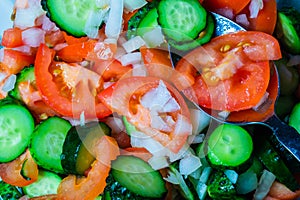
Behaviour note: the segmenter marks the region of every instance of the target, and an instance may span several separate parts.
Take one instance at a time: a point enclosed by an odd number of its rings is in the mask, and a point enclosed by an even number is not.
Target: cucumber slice
[[[145,20],[141,26],[143,27],[146,26],[146,27],[148,26],[147,24],[151,21],[156,19],[151,19],[153,14],[149,15],[148,14],[152,9],[156,9],[157,4],[158,6],[158,1],[156,0],[155,1],[149,2],[146,5],[141,8],[129,19],[128,23],[128,27],[127,38],[129,39],[137,35],[137,30],[139,26],[141,21],[147,16],[146,22]],[[157,24],[158,23],[157,21],[157,17],[156,20]],[[152,25],[152,22],[151,23]]]
[[[62,180],[62,178],[58,175],[52,172],[47,171],[43,170],[39,170],[38,180],[35,182],[27,186],[23,187],[23,190],[26,195],[31,198],[34,197],[38,197],[44,195],[57,194],[57,189],[59,185]]]
[[[158,17],[157,9],[156,8],[152,8],[147,14],[140,22],[138,26],[137,33],[137,35],[141,36],[141,37],[146,33],[150,31],[154,28],[159,26],[158,23],[157,19]]]
[[[29,147],[30,152],[32,156],[38,164],[40,166],[48,170],[63,173],[63,168],[62,168],[60,156],[61,156],[63,144],[66,137],[68,131],[71,127],[71,124],[67,121],[61,118],[57,117],[51,117],[44,121],[39,125],[37,127],[31,137],[31,141]]]
[[[0,148],[2,152],[0,156],[0,162],[8,162],[13,160],[23,153],[29,144],[30,138],[34,130],[34,120],[30,112],[24,107],[20,105],[12,104],[7,104],[0,107]]]
[[[101,8],[97,7],[97,1],[89,0],[63,0],[65,1],[57,0],[45,0],[48,13],[48,15],[53,22],[55,22],[58,27],[70,34],[76,37],[86,36],[85,29],[88,22],[89,24],[90,17],[99,12],[104,11],[105,8]],[[104,20],[104,16],[100,20],[99,24]],[[45,4],[44,5],[45,8]]]
[[[112,170],[111,172],[115,180],[120,183],[124,187],[125,187],[129,190],[139,195],[144,197],[157,198],[161,198],[165,194],[167,190],[166,191],[165,183],[161,175],[158,171],[153,170],[151,166],[146,162],[139,158],[132,156],[120,156],[112,162]]]
[[[61,160],[62,166],[66,174],[76,174],[83,175],[86,170],[90,167],[95,158],[89,150],[93,148],[92,146],[94,141],[98,139],[104,135],[108,135],[111,133],[111,129],[103,122],[97,123],[99,122],[93,122],[84,125],[86,126],[75,126],[71,128],[68,132],[65,140],[63,146],[63,150],[61,156]]]
[[[193,49],[206,43],[210,41],[214,33],[215,27],[215,23],[213,18],[210,13],[207,16],[207,24],[205,28],[199,35],[195,40],[183,42],[182,41],[178,42],[174,40],[170,39],[168,41],[171,46],[176,49],[180,51],[188,51]]]
[[[208,139],[208,149],[207,156],[210,163],[214,166],[223,166],[231,168],[237,167],[249,160],[252,154],[253,148],[253,143],[252,139],[250,135],[246,130],[239,126],[235,125],[226,124],[222,124],[215,129],[212,133]]]
[[[161,0],[158,5],[158,21],[162,28],[164,33],[167,37],[172,39],[178,42],[184,41],[188,41],[197,38],[200,32],[206,27],[207,16],[207,12],[201,5],[198,0]]]
[[[24,82],[29,81],[31,83],[35,81],[34,68],[32,64],[31,66],[27,67],[24,68],[17,76],[16,84],[15,85],[14,89],[9,92],[9,95],[18,100],[22,100],[21,95],[20,97],[20,92],[18,87],[21,82]]]
[[[289,118],[289,125],[295,128],[300,135],[300,103],[297,103],[293,108]]]

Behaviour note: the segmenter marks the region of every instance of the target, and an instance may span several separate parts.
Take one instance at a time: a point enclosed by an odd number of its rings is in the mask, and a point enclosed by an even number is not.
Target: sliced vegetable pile
[[[121,199],[295,199],[300,197],[299,182],[299,165],[274,139],[269,129],[255,125],[241,126],[218,123],[201,110],[195,108],[191,101],[203,107],[227,113],[254,108],[264,100],[271,73],[269,61],[276,61],[282,84],[288,88],[280,88],[281,95],[278,103],[283,105],[282,98],[293,101],[288,109],[281,108],[277,110],[279,116],[299,131],[300,110],[299,103],[299,75],[295,65],[299,65],[297,45],[293,45],[300,37],[289,38],[299,28],[295,18],[289,18],[290,12],[283,11],[277,12],[276,1],[252,0],[231,3],[221,0],[200,1],[194,0],[158,0],[148,1],[112,0],[92,1],[25,0],[16,2],[12,13],[13,27],[4,31],[0,53],[0,145],[2,152],[0,156],[0,199],[68,199],[72,200]],[[210,11],[225,15],[244,26],[247,30],[215,37],[216,20]],[[177,63],[170,57],[170,50],[182,56]],[[285,23],[289,23],[289,29],[283,29]],[[291,81],[287,76],[292,76],[296,79]]]

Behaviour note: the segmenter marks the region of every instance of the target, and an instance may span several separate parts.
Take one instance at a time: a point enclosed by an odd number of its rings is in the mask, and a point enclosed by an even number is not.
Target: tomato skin
[[[256,106],[265,93],[270,79],[270,73],[269,60],[276,60],[281,58],[281,51],[277,40],[271,36],[265,33],[253,31],[241,32],[220,36],[213,39],[207,44],[190,52],[176,64],[176,70],[189,79],[188,76],[193,77],[191,84],[183,88],[179,88],[189,99],[204,107],[218,110],[237,111],[247,109]],[[206,77],[208,73],[212,73],[211,77],[217,76],[217,79],[210,79]],[[179,85],[180,80],[174,78],[175,85]],[[199,71],[200,75],[196,72]]]
[[[74,175],[70,175],[63,179],[58,189],[58,196],[57,194],[58,199],[73,200],[89,200],[94,199],[98,196],[103,192],[106,185],[106,179],[109,174],[111,167],[111,161],[116,159],[119,154],[120,156],[119,148],[116,141],[112,138],[108,136],[103,136],[97,141],[93,150],[93,154],[95,155],[96,159],[92,165],[92,167],[89,171],[87,177],[78,178]]]
[[[26,186],[36,181],[38,177],[38,167],[31,156],[29,150],[26,150],[23,154],[14,160],[8,163],[1,163],[0,166],[0,176],[3,181],[7,183],[15,186],[22,187]],[[29,179],[26,178],[21,175],[21,171],[23,167],[23,170],[26,170],[26,174]],[[26,163],[25,167],[23,165]]]
[[[22,30],[20,28],[14,27],[15,28],[10,28],[5,30],[3,33],[2,42],[2,46],[10,48],[18,47],[23,45],[22,36]]]
[[[96,117],[99,118],[103,118],[111,114],[111,111],[105,106],[101,103],[97,103],[96,105],[91,105],[94,100],[90,99],[93,98],[90,96],[81,103],[77,103],[71,100],[64,96],[62,96],[56,84],[53,80],[53,75],[49,72],[49,68],[55,55],[55,51],[49,48],[42,43],[38,50],[35,62],[35,74],[37,87],[42,96],[43,101],[54,110],[58,113],[63,116],[79,118],[83,110],[86,118],[92,118]],[[82,88],[78,88],[78,95],[81,91],[82,96],[78,98],[84,98],[84,95],[92,95],[88,92],[83,94],[83,88],[88,86],[84,84],[80,84],[80,87],[84,87]]]
[[[175,134],[173,130],[170,134],[166,134],[149,126],[150,122],[149,113],[150,111],[145,108],[138,103],[131,103],[131,98],[135,99],[139,99],[141,95],[145,94],[149,90],[157,87],[161,79],[154,77],[126,77],[128,78],[121,79],[117,82],[108,88],[99,93],[98,96],[101,102],[102,102],[114,112],[127,117],[128,121],[133,124],[139,129],[159,142],[164,146],[168,148],[176,154],[183,146],[186,142],[187,138],[190,133],[188,131],[181,134]],[[183,98],[176,89],[166,82],[164,82],[166,86],[172,95],[176,100],[180,106],[180,111],[175,111],[185,117],[186,121],[190,119],[190,114],[187,106]],[[173,116],[177,114],[178,113],[174,113]]]
[[[10,74],[16,74],[21,71],[24,67],[34,63],[34,55],[29,55],[22,52],[11,49],[4,49],[3,61],[1,62],[1,66],[3,66],[4,70]]]

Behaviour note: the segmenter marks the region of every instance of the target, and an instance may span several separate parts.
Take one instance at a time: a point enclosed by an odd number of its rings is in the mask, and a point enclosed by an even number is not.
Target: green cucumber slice
[[[201,5],[198,0],[161,0],[158,5],[158,21],[167,37],[179,42],[191,40],[197,38],[200,32],[206,27],[207,16],[207,12]]]
[[[151,166],[148,163],[137,157],[131,156],[120,156],[112,162],[112,170],[111,172],[115,180],[120,183],[124,187],[125,187],[129,190],[139,195],[144,197],[157,198],[162,198],[166,191],[165,183],[161,175],[158,171],[153,170]]]
[[[0,147],[1,151],[6,151],[0,154],[0,162],[8,162],[13,160],[23,153],[29,144],[30,138],[34,130],[34,120],[30,112],[24,107],[20,105],[12,104],[7,104],[0,107]]]
[[[209,162],[214,166],[223,166],[232,168],[237,167],[249,160],[252,154],[253,150],[253,143],[252,138],[248,132],[240,126],[228,124],[222,124],[215,129],[212,133],[208,139],[208,150],[207,154]]]
[[[29,148],[30,153],[37,163],[39,165],[45,169],[56,172],[63,173],[63,168],[62,168],[60,156],[61,156],[63,144],[66,137],[68,131],[71,127],[71,124],[67,121],[61,118],[57,117],[51,117],[39,124],[32,135],[30,143]]]

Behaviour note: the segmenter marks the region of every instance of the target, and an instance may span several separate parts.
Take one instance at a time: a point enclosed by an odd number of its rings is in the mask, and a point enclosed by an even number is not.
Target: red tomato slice
[[[261,31],[269,34],[273,34],[276,25],[277,17],[277,4],[276,0],[263,0],[263,9],[259,11],[258,16],[255,18],[249,18],[250,25],[249,28],[251,30]]]
[[[9,184],[16,186],[23,187],[28,185],[36,181],[38,177],[38,167],[31,156],[29,151],[27,149],[23,154],[14,160],[8,163],[1,163],[0,166],[0,176],[3,181]],[[21,171],[26,174],[26,178],[22,175]]]
[[[87,200],[94,199],[98,196],[103,192],[106,185],[106,179],[110,171],[111,161],[116,159],[120,153],[119,148],[116,141],[112,138],[108,136],[103,136],[97,141],[93,150],[93,154],[95,155],[96,159],[92,165],[92,167],[88,173],[87,177],[78,178],[74,175],[70,175],[63,179],[58,189],[57,199],[62,199]]]
[[[24,67],[34,63],[34,57],[33,55],[29,55],[22,52],[11,49],[4,49],[4,53],[2,62],[1,63],[1,68],[4,68],[4,71],[10,74],[16,74],[21,71]]]
[[[187,138],[190,133],[189,130],[183,129],[179,135],[173,126],[170,132],[165,132],[155,128],[151,127],[150,124],[152,119],[150,115],[150,109],[146,108],[141,105],[140,99],[149,91],[154,88],[157,88],[161,79],[154,77],[128,77],[120,80],[110,87],[104,90],[98,95],[99,99],[113,111],[117,112],[121,115],[126,116],[129,121],[133,124],[140,130],[171,150],[176,153],[182,148],[185,143]],[[164,113],[170,116],[174,121],[179,123],[179,113],[186,120],[187,124],[190,124],[190,114],[187,106],[183,98],[177,90],[172,86],[166,82],[164,83],[172,96],[177,102],[181,108],[179,110],[169,113]]]
[[[269,60],[275,60],[281,58],[281,53],[277,40],[268,34],[259,32],[245,32],[243,31],[214,38],[211,42],[202,47],[198,48],[187,54],[184,58],[180,60],[176,66],[176,70],[178,71],[189,80],[192,77],[191,85],[180,88],[189,99],[204,107],[219,110],[236,111],[248,109],[258,104],[261,99],[264,95],[268,86],[270,75]],[[186,84],[175,83],[182,81],[175,77],[174,80],[175,85],[181,86]]]
[[[72,66],[66,63],[61,63],[53,62],[53,58],[55,54],[55,51],[42,44],[38,50],[35,62],[35,74],[37,87],[45,103],[58,113],[64,116],[79,118],[83,111],[86,118],[103,118],[111,114],[111,111],[105,106],[97,100],[96,95],[101,88],[101,83],[98,87],[98,81],[100,84],[100,77],[96,73],[89,70],[78,65],[74,65]]]
[[[20,28],[14,27],[16,28],[11,28],[4,31],[3,33],[2,42],[2,46],[6,47],[11,48],[17,47],[23,45],[22,36],[22,30]]]

